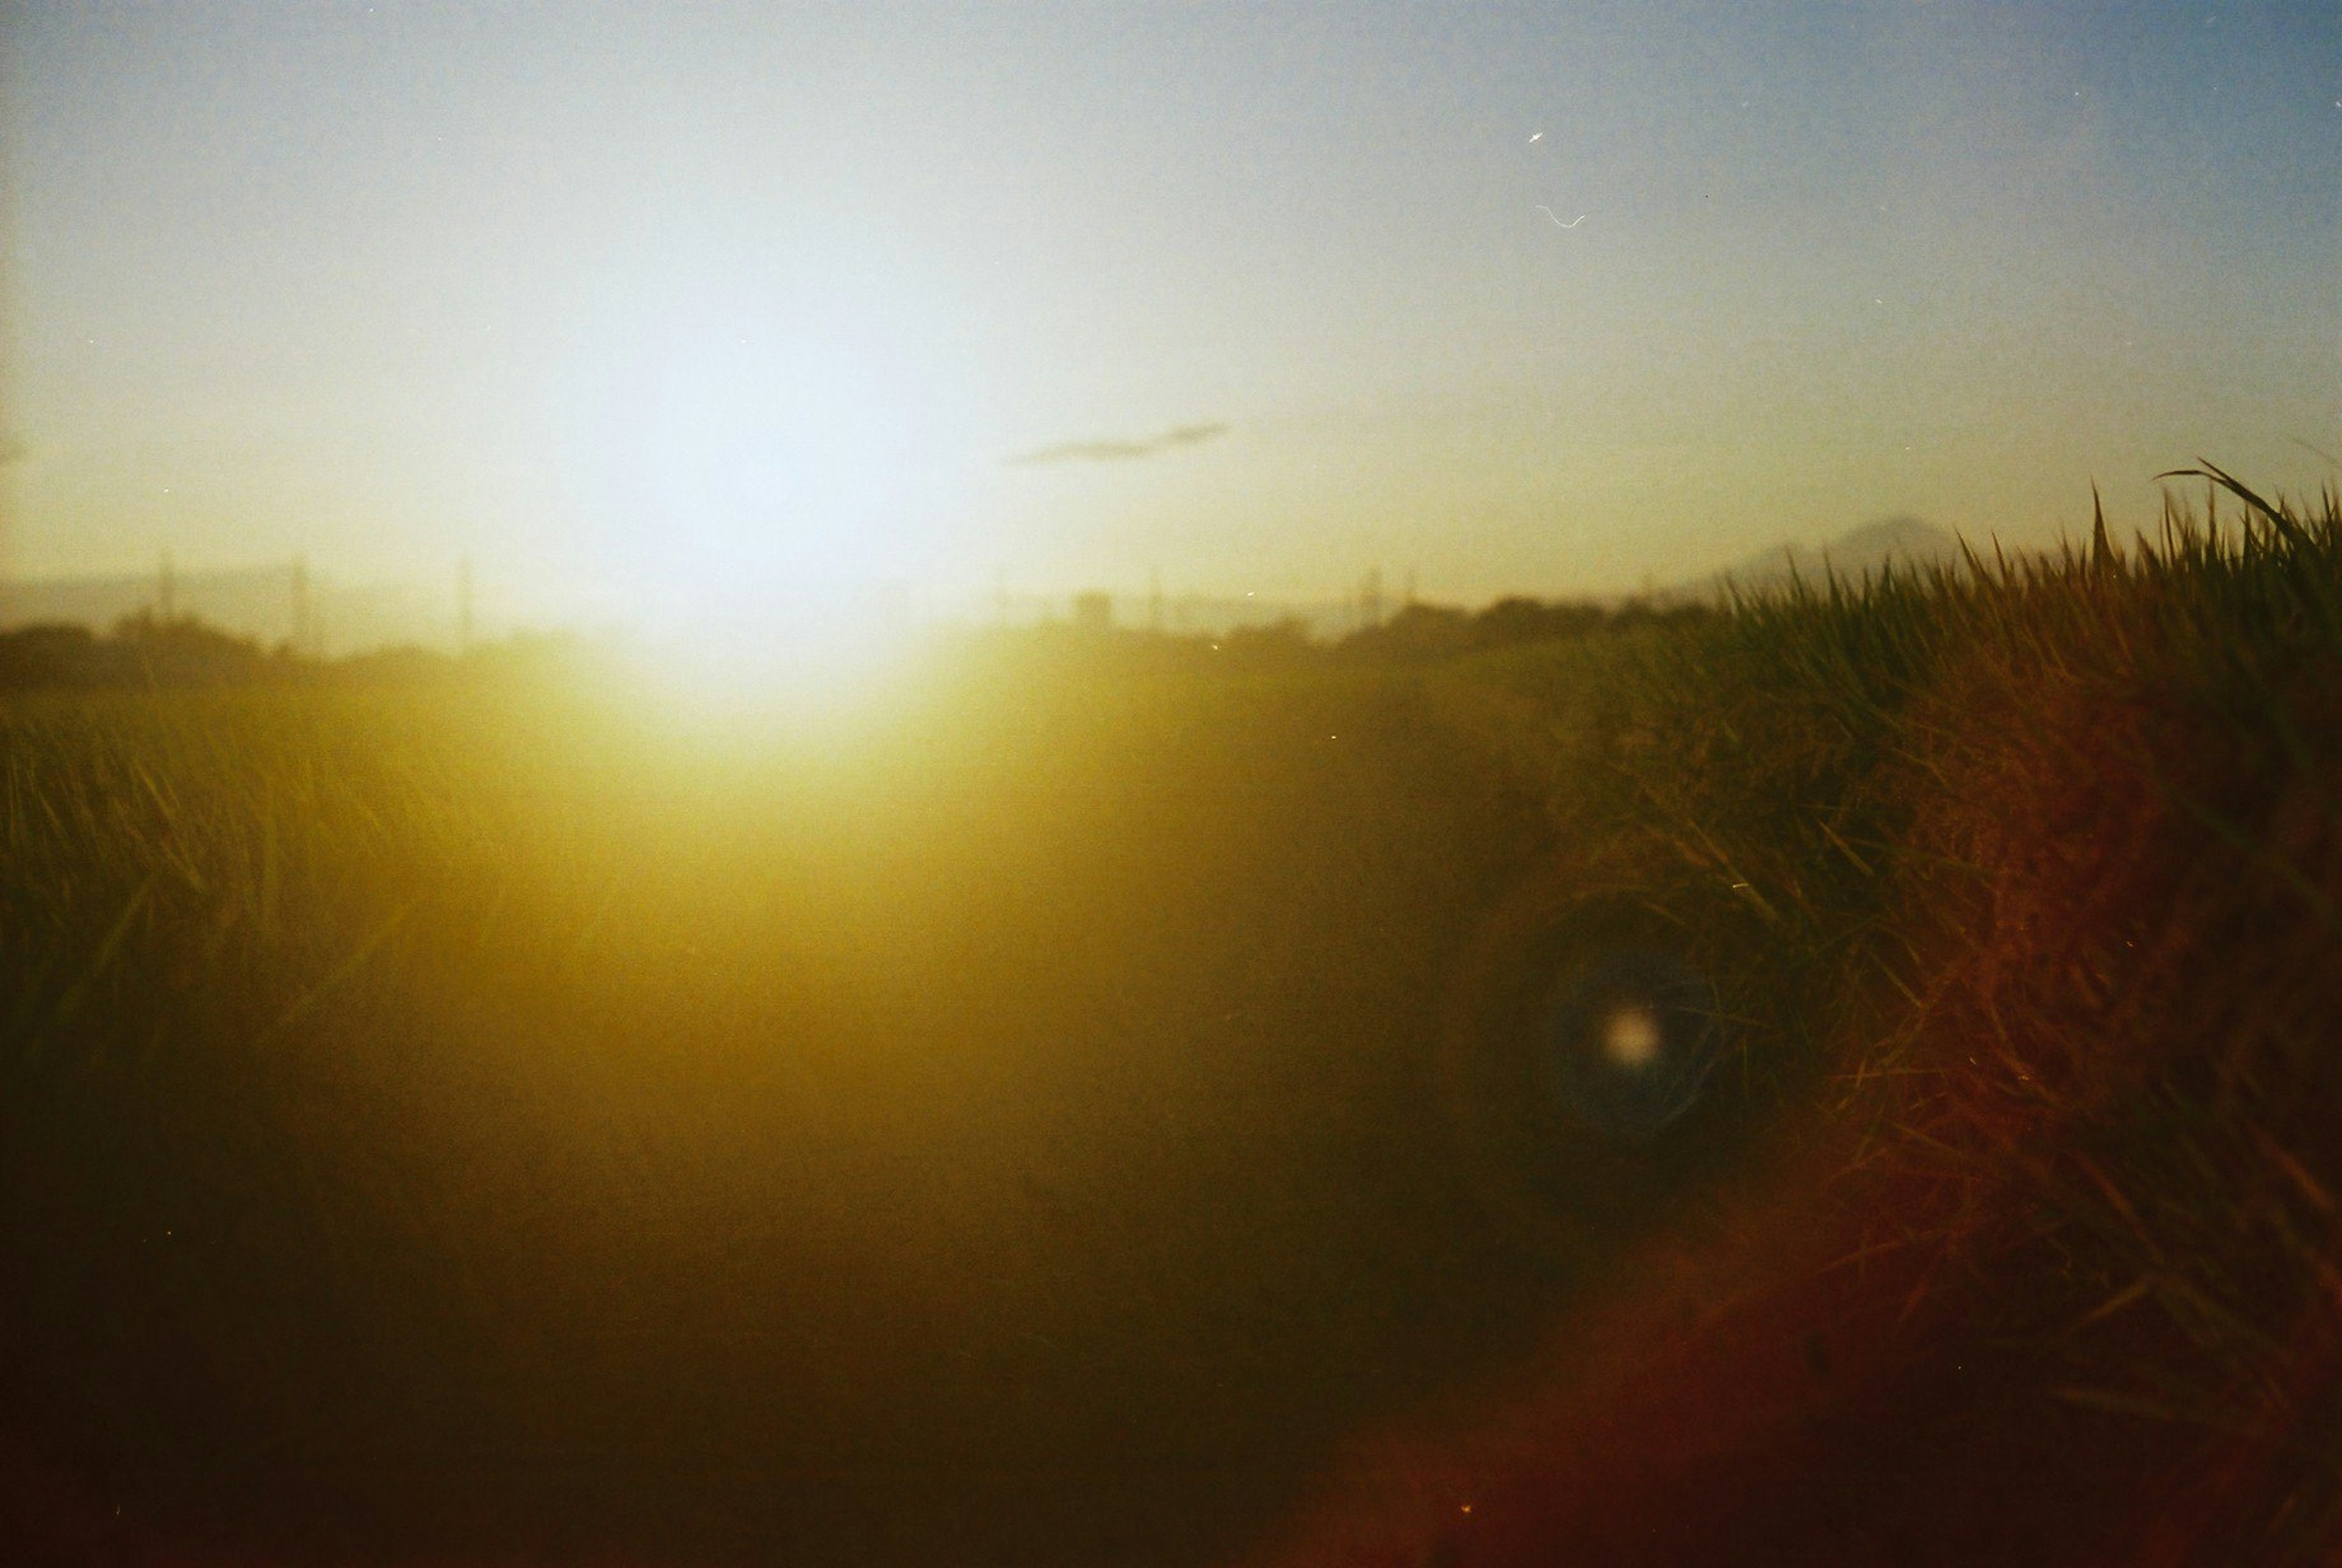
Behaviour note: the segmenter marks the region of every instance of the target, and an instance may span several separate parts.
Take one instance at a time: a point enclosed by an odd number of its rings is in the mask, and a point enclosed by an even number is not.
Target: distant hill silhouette
[[[1744,590],[1761,590],[1784,585],[1793,577],[1817,584],[1833,573],[1847,581],[1876,575],[1890,563],[1899,567],[1957,564],[1962,559],[1959,538],[1947,531],[1914,516],[1897,515],[1862,524],[1822,546],[1804,546],[1786,544],[1751,556],[1706,579],[1680,584],[1663,595],[1669,598],[1708,597],[1721,592],[1727,582]]]
[[[155,572],[76,577],[0,582],[0,626],[72,625],[103,631],[140,614],[156,614],[160,585]],[[292,568],[285,565],[179,574],[175,580],[175,614],[198,617],[215,630],[274,645],[290,638],[293,622]]]

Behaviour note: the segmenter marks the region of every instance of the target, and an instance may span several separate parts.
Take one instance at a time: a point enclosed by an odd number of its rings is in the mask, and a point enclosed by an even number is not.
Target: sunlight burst
[[[593,480],[596,567],[617,614],[638,635],[651,663],[684,695],[714,705],[837,706],[903,659],[916,642],[915,592],[934,566],[946,529],[966,504],[967,390],[939,331],[912,308],[885,310],[832,289],[785,301],[749,286],[697,295],[688,308],[619,310],[631,330],[616,332],[583,426],[592,433],[583,466]]]

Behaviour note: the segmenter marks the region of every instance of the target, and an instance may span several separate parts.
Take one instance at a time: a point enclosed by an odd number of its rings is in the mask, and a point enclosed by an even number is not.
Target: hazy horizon
[[[2150,519],[2156,471],[2207,457],[2271,488],[2316,486],[2342,448],[2342,16],[2264,8],[1533,6],[1506,13],[1013,9],[575,7],[554,20],[510,7],[12,6],[5,13],[8,381],[0,576],[55,576],[305,558],[344,581],[441,582],[463,556],[509,617],[666,622],[784,593],[1077,591],[1324,594],[1374,566],[1445,599],[1630,593],[1901,514],[2023,546],[2087,524],[2093,479],[2119,525]]]

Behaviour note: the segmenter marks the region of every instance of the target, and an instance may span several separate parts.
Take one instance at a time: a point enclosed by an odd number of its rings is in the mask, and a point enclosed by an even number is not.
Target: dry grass
[[[1792,592],[1717,616],[1412,668],[1211,669],[1000,648],[858,750],[713,755],[600,704],[535,691],[217,693],[14,701],[0,716],[0,1268],[12,1509],[25,1550],[135,1561],[203,1542],[235,1558],[1211,1562],[1269,1538],[1297,1561],[2304,1562],[2342,1549],[2342,1081],[2332,1022],[2342,1015],[2342,517],[2267,503],[2210,470],[2211,502],[2133,548]],[[1620,933],[1672,947],[1715,979],[1735,1045],[1699,1107],[1647,1145],[1559,1136],[1512,1071],[1543,964]],[[1341,1453],[1300,1523],[1276,1524]]]
[[[1280,1562],[1620,1561],[2297,1563],[2342,1553],[2342,1069],[2336,907],[2342,895],[2342,517],[2274,505],[2210,469],[2206,507],[2171,510],[2160,538],[2057,559],[1800,588],[1664,639],[1609,645],[1594,673],[1528,656],[1474,670],[1483,734],[1544,785],[1569,851],[1554,881],[1648,900],[1718,975],[1762,1128],[1699,1223],[1667,1226],[1610,1265],[1607,1288],[1562,1318],[1537,1370],[1473,1404],[1468,1420],[1366,1449]]]

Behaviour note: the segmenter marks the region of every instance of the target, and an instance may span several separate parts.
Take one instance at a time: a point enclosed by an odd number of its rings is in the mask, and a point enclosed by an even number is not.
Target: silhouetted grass
[[[2175,510],[2154,542],[1789,593],[1412,664],[1156,657],[1075,639],[994,639],[853,745],[713,741],[548,683],[15,696],[0,714],[0,1297],[16,1534],[25,1551],[133,1559],[185,1543],[274,1559],[1210,1562],[1268,1542],[1296,1560],[2064,1561],[2301,1561],[2342,1542],[2337,1257],[2342,582],[2337,510],[2279,507],[2207,468],[2230,516]],[[1526,1066],[1556,964],[1616,942],[1666,948],[1714,980],[1731,1050],[1692,1113],[1640,1142],[1568,1124]]]
[[[2342,765],[2342,524],[2331,494],[2311,513],[2267,503],[2210,465],[2204,510],[2170,509],[2159,538],[2044,559],[1799,585],[1666,636],[1600,645],[1567,662],[1527,654],[1455,674],[1483,743],[1541,781],[1566,850],[1554,875],[1656,904],[1716,972],[1767,1126],[1740,1166],[1750,1184],[1687,1256],[1674,1238],[1618,1269],[1612,1306],[1585,1303],[1524,1398],[1478,1432],[1368,1462],[1286,1561],[1406,1561],[1436,1541],[1449,1561],[2309,1562],[2342,1550],[2342,1065],[2335,1055]],[[1412,1488],[1427,1502],[1397,1523],[1362,1499]],[[1662,1307],[1701,1325],[1678,1339]]]

